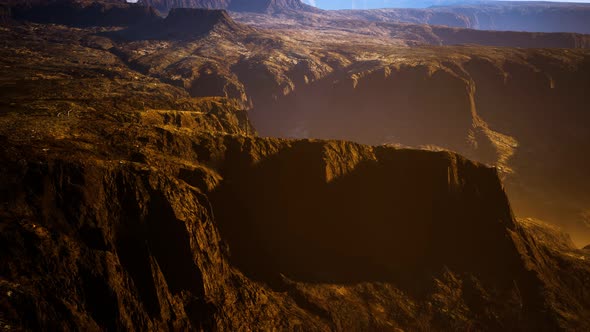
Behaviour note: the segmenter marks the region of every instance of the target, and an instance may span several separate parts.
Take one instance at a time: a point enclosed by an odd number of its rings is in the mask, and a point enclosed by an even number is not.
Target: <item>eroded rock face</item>
[[[587,177],[587,160],[576,151],[587,147],[584,87],[588,85],[588,53],[583,50],[522,50],[476,46],[433,47],[428,45],[466,43],[519,46],[587,46],[587,36],[571,34],[537,34],[518,32],[496,32],[386,23],[370,23],[353,20],[354,16],[338,20],[325,13],[316,14],[300,12],[296,15],[245,13],[233,14],[238,20],[265,29],[281,29],[280,34],[248,27],[229,18],[225,12],[185,9],[172,12],[169,17],[151,24],[134,26],[122,31],[88,37],[85,45],[110,50],[107,59],[115,56],[147,76],[172,84],[195,97],[215,96],[228,98],[242,109],[251,109],[251,116],[261,134],[283,137],[311,137],[348,139],[367,144],[392,144],[432,149],[450,149],[482,162],[500,167],[517,214],[536,217],[563,225],[571,233],[577,245],[584,246],[590,234],[582,216],[589,203],[587,190],[580,185]],[[555,169],[577,167],[566,176],[556,176]],[[560,155],[547,161],[546,155]]]
[[[295,330],[313,331],[422,330],[555,330],[590,329],[586,313],[590,305],[588,252],[577,250],[558,232],[539,223],[515,220],[496,170],[447,151],[419,151],[330,140],[264,138],[256,136],[241,101],[202,90],[208,79],[219,77],[218,89],[234,86],[257,92],[249,101],[257,112],[264,103],[279,105],[306,88],[331,87],[334,94],[314,95],[319,101],[347,94],[348,102],[359,105],[354,96],[377,97],[406,82],[430,91],[423,100],[410,99],[425,112],[407,113],[434,128],[435,124],[454,125],[451,143],[464,148],[464,135],[483,146],[484,138],[507,139],[491,129],[522,123],[493,118],[495,108],[473,109],[479,98],[494,98],[477,89],[484,82],[513,93],[538,72],[507,56],[505,67],[494,67],[494,61],[451,52],[446,63],[386,67],[368,56],[381,48],[366,47],[363,54],[313,50],[305,54],[290,41],[265,33],[242,29],[224,36],[224,28],[186,39],[117,39],[93,29],[73,29],[65,26],[25,24],[2,29],[0,61],[3,68],[0,93],[0,288],[1,325],[16,329],[83,330]],[[563,50],[544,57],[523,51],[530,63],[549,69],[555,79],[543,93],[571,88],[588,77],[566,84],[570,72],[562,72]],[[568,63],[582,69],[585,51],[570,51]],[[435,104],[450,104],[447,116],[426,112]],[[407,49],[406,58],[430,55],[428,48]],[[257,75],[259,87],[245,79],[249,70]],[[504,73],[511,74],[505,85],[497,85]],[[506,110],[518,106],[506,97]],[[443,137],[442,131],[432,131],[430,138]],[[493,158],[499,149],[488,149]]]
[[[430,326],[443,329],[473,326],[490,329],[503,327],[554,328],[583,324],[583,320],[563,320],[557,310],[568,291],[546,305],[542,293],[555,290],[534,272],[543,256],[528,258],[526,234],[514,220],[496,172],[450,153],[375,148],[346,142],[289,141],[251,137],[193,128],[146,122],[154,116],[145,114],[141,125],[130,124],[111,138],[115,152],[128,144],[138,149],[128,155],[95,154],[96,144],[78,147],[67,138],[38,151],[36,144],[4,136],[2,169],[3,229],[2,290],[12,294],[2,301],[8,325],[31,328],[48,327],[78,329],[197,329],[220,330],[248,328],[324,330]],[[373,298],[377,307],[364,307],[362,298]],[[342,305],[334,307],[334,295]],[[545,272],[552,277],[553,265]]]

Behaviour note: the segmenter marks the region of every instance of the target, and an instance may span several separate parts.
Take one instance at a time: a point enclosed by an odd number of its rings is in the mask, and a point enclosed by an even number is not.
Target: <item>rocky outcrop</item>
[[[59,140],[19,141],[3,132],[2,166],[2,258],[0,265],[2,291],[9,295],[2,299],[3,323],[14,328],[127,329],[195,329],[216,330],[265,329],[329,331],[428,327],[442,329],[477,326],[483,329],[510,328],[566,328],[585,321],[562,315],[559,306],[567,299],[581,303],[581,295],[571,298],[569,292],[560,288],[560,294],[535,273],[543,256],[528,258],[526,234],[515,222],[495,170],[471,162],[451,153],[399,150],[389,147],[372,147],[343,142],[276,140],[229,134],[199,126],[189,130],[188,122],[143,122],[139,124],[106,122],[95,133],[105,132],[83,146],[68,138]],[[133,153],[114,155],[99,146],[108,137],[113,152],[131,146]],[[156,111],[145,119],[169,116]],[[545,304],[546,291],[557,297]],[[72,136],[88,133],[72,127]],[[36,144],[44,144],[46,150],[35,149]],[[364,304],[370,298],[374,306]],[[567,314],[578,315],[572,308]]]
[[[435,150],[450,149],[482,162],[499,167],[518,216],[534,217],[563,226],[579,246],[587,244],[590,233],[580,213],[588,209],[588,190],[580,186],[588,176],[587,160],[577,152],[587,147],[584,85],[588,86],[588,51],[583,49],[508,49],[495,46],[587,46],[586,36],[571,34],[541,34],[510,32],[494,32],[387,23],[371,24],[364,30],[359,30],[365,22],[347,20],[335,22],[312,21],[307,29],[301,24],[282,28],[280,36],[260,29],[233,33],[207,34],[188,43],[164,44],[157,47],[145,44],[119,44],[117,50],[135,67],[150,75],[183,88],[193,96],[218,96],[232,99],[243,108],[252,109],[251,118],[262,135],[303,138],[347,139],[368,144],[390,144]],[[238,14],[241,23],[249,16],[272,25],[277,19],[268,15]],[[578,169],[557,176],[556,169]],[[481,47],[473,43],[487,43],[495,47]],[[547,159],[547,154],[560,157]]]
[[[546,232],[515,221],[497,170],[447,151],[420,151],[336,141],[256,137],[244,110],[236,109],[236,101],[214,96],[197,98],[157,77],[158,69],[187,69],[164,49],[198,62],[206,50],[210,64],[215,59],[241,64],[240,77],[249,67],[266,69],[260,77],[275,80],[265,88],[273,89],[289,81],[316,87],[327,86],[324,77],[332,79],[333,93],[367,93],[383,84],[403,85],[394,78],[404,77],[415,86],[429,88],[422,105],[454,103],[456,110],[448,109],[451,119],[418,112],[413,115],[429,125],[450,124],[462,135],[474,121],[483,132],[486,128],[473,104],[478,91],[457,67],[402,66],[386,75],[376,60],[363,62],[337,54],[313,54],[308,61],[292,62],[292,56],[304,57],[303,52],[264,52],[291,44],[260,34],[224,39],[204,48],[199,39],[115,41],[90,29],[75,29],[59,25],[22,25],[3,28],[0,63],[3,68],[0,95],[0,193],[0,319],[3,329],[58,330],[204,330],[211,331],[273,330],[288,331],[457,330],[556,330],[589,329],[586,312],[590,303],[586,282],[590,274],[585,252],[561,245],[555,231]],[[516,68],[509,73],[519,82],[538,72]],[[492,70],[485,64],[464,64],[472,75]],[[261,47],[248,68],[245,47]],[[153,59],[144,72],[135,61]],[[199,76],[215,70],[210,65]],[[444,134],[439,128],[432,137]]]
[[[499,166],[518,215],[533,216],[560,224],[570,232],[578,245],[584,244],[589,233],[580,214],[587,208],[588,194],[575,179],[587,179],[586,166],[580,167],[575,176],[551,176],[555,170],[572,165],[587,165],[587,158],[580,156],[577,148],[588,148],[588,138],[583,127],[589,123],[585,113],[585,93],[580,88],[588,84],[588,56],[585,51],[564,59],[563,55],[574,51],[554,50],[515,51],[469,47],[440,61],[432,62],[428,55],[418,58],[416,53],[391,58],[392,65],[379,61],[358,63],[324,76],[309,84],[298,84],[286,96],[280,98],[280,81],[274,83],[272,75],[248,76],[253,82],[245,81],[246,87],[258,92],[253,98],[252,118],[261,134],[285,137],[314,137],[348,139],[369,144],[389,143],[431,149],[452,149],[482,162]],[[278,98],[264,98],[263,90],[277,94]],[[563,117],[564,106],[572,116]],[[547,155],[560,155],[547,161]],[[449,51],[443,47],[437,55]],[[465,55],[466,62],[457,61]]]

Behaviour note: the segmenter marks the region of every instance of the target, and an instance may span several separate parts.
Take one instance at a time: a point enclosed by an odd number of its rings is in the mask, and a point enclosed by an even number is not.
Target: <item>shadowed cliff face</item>
[[[481,162],[499,166],[518,215],[539,217],[566,226],[579,246],[583,246],[589,237],[582,215],[588,206],[588,195],[578,179],[586,179],[587,160],[576,151],[587,146],[584,87],[588,85],[587,50],[522,50],[473,46],[465,47],[406,47],[396,44],[399,40],[426,41],[433,44],[458,42],[497,43],[520,46],[584,46],[586,36],[566,34],[540,34],[480,31],[397,24],[365,24],[359,20],[333,21],[321,15],[301,14],[297,19],[250,13],[236,15],[241,20],[272,28],[281,27],[281,35],[268,31],[254,30],[234,21],[223,11],[175,10],[165,19],[114,33],[84,37],[84,46],[109,50],[106,59],[118,58],[149,77],[175,85],[195,97],[212,96],[229,98],[243,108],[251,108],[252,119],[262,134],[283,137],[314,137],[347,139],[370,144],[388,143],[432,149],[449,148]],[[564,168],[576,168],[563,177],[557,174]],[[315,23],[322,29],[306,30],[304,24],[313,28]],[[36,83],[28,83],[32,91]],[[547,155],[560,157],[547,159]]]
[[[145,122],[139,125],[130,123],[116,135],[108,134],[114,148],[129,144],[140,147],[141,161],[133,154],[116,156],[93,143],[80,147],[69,137],[52,143],[49,137],[38,141],[25,141],[2,132],[2,232],[2,290],[11,294],[0,303],[8,314],[3,318],[9,325],[34,328],[59,323],[72,329],[184,329],[231,330],[247,328],[323,331],[381,329],[391,326],[410,329],[479,327],[485,329],[583,326],[584,320],[578,320],[585,297],[555,283],[555,262],[551,264],[542,244],[534,243],[514,220],[495,171],[450,153],[374,148],[346,142],[296,141],[257,138],[194,128]],[[586,265],[576,261],[580,274],[587,274]],[[95,134],[112,131],[105,123]],[[45,144],[47,151],[36,149],[37,144]],[[555,296],[546,302],[545,291]],[[376,306],[365,306],[366,301],[374,301]],[[561,311],[575,316],[566,318]],[[260,305],[268,309],[260,314]]]
[[[588,158],[579,154],[579,149],[586,149],[588,142],[585,127],[590,123],[585,111],[586,107],[584,87],[588,85],[588,60],[586,56],[570,58],[573,62],[559,57],[560,51],[532,51],[515,56],[467,55],[464,61],[450,58],[434,65],[401,65],[388,66],[378,62],[348,67],[344,72],[337,71],[313,83],[295,88],[293,92],[276,100],[255,99],[252,119],[262,135],[290,137],[314,137],[348,139],[369,144],[389,143],[432,149],[445,148],[460,152],[479,161],[499,166],[508,186],[508,191],[514,201],[517,214],[535,216],[565,225],[580,246],[586,242],[588,231],[583,224],[581,215],[588,203],[587,194],[583,188]],[[557,169],[577,168],[566,176],[557,175]],[[255,89],[265,89],[260,83]],[[490,54],[497,50],[489,49]]]
[[[263,130],[318,130],[337,137],[346,134],[377,142],[393,128],[412,145],[448,138],[440,143],[519,171],[528,164],[510,164],[516,141],[533,144],[521,129],[537,114],[531,108],[519,113],[519,100],[548,104],[541,115],[549,117],[567,89],[574,95],[570,105],[572,119],[553,126],[579,136],[585,120],[577,106],[588,78],[572,74],[587,67],[585,50],[533,50],[487,49],[493,56],[483,57],[476,48],[409,48],[376,41],[359,47],[348,42],[329,46],[287,31],[284,39],[270,32],[251,30],[229,21],[223,11],[180,11],[163,21],[180,30],[201,25],[192,18],[213,18],[203,33],[176,38],[141,36],[127,40],[111,37],[116,29],[76,29],[58,25],[21,24],[2,28],[0,98],[0,264],[0,324],[3,328],[41,330],[373,331],[488,330],[589,330],[588,251],[574,249],[566,235],[537,221],[514,219],[497,171],[450,152],[431,152],[337,141],[262,138],[255,135],[246,111],[235,106],[251,106],[254,117],[266,113],[271,120]],[[525,151],[534,159],[559,147],[548,144],[546,150]],[[522,93],[537,91],[539,100],[523,99],[518,90],[526,88]],[[554,166],[545,164],[526,174],[542,174]],[[406,127],[421,124],[419,137]],[[505,99],[495,98],[494,89],[507,94]],[[334,131],[329,125],[342,125],[343,132]],[[288,120],[307,120],[289,127]],[[514,121],[503,112],[518,113]],[[538,118],[538,128],[550,128]],[[557,139],[549,135],[543,143]]]
[[[501,234],[514,226],[506,197],[493,170],[480,167],[449,153],[433,153],[385,148],[372,149],[364,146],[345,144],[301,141],[249,166],[243,156],[238,155],[223,168],[224,180],[213,194],[213,207],[223,235],[229,242],[233,260],[249,275],[276,284],[279,272],[292,279],[316,283],[349,283],[367,281],[395,281],[403,284],[419,283],[418,279],[447,267],[455,271],[476,271],[490,280],[510,282],[518,263],[508,239]],[[467,183],[465,178],[478,178],[477,183]],[[229,145],[230,152],[240,147]]]

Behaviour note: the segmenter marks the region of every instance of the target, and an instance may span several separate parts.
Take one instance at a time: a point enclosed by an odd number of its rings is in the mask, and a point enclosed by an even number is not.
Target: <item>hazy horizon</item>
[[[398,7],[403,8],[423,8],[435,5],[446,5],[470,3],[481,2],[532,2],[548,2],[571,3],[590,3],[590,0],[565,0],[543,1],[517,0],[484,0],[480,1],[476,0],[301,0],[305,3],[323,9],[363,9],[386,8],[394,8]]]

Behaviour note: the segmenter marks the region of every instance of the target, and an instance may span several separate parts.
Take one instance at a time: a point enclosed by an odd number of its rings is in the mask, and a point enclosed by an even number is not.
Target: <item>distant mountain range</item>
[[[481,1],[465,0],[418,0],[414,1],[408,0],[351,0],[345,1],[323,0],[305,0],[302,2],[316,6],[319,8],[332,10],[341,9],[366,9],[389,8],[426,8],[431,6],[450,5],[462,4],[478,2]]]
[[[303,0],[304,3],[315,6],[322,9],[332,10],[343,9],[368,9],[391,8],[424,8],[440,6],[450,6],[476,4],[489,4],[500,1],[470,0],[349,0],[345,1],[339,0]],[[557,4],[554,2],[542,2],[544,3]],[[567,1],[558,1],[562,3]],[[532,2],[539,2],[537,1],[529,1]],[[571,1],[574,2],[581,2],[579,1]]]

